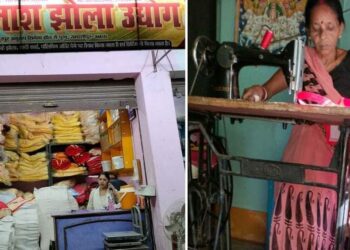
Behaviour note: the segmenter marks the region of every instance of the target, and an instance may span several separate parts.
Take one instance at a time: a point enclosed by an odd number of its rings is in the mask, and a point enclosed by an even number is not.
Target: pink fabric
[[[313,104],[321,106],[340,106],[340,105],[333,103],[330,99],[326,97],[316,93],[312,93],[307,91],[298,91],[296,96],[297,100],[296,100],[298,104],[306,105],[311,104]]]
[[[335,249],[335,233],[337,210],[337,196],[336,192],[328,189],[309,186],[286,183],[280,183],[276,185],[276,199],[270,236],[270,249],[276,250],[277,249],[289,250],[293,249]],[[333,149],[328,143],[320,125],[316,124],[314,125],[298,125],[294,126],[283,156],[283,161],[295,163],[315,165],[323,167],[328,167],[333,154]],[[340,103],[342,96],[334,89],[332,79],[319,59],[314,49],[305,48],[305,60],[313,72],[317,72],[316,79],[326,93],[326,97],[336,103]],[[308,171],[305,178],[310,181],[318,181],[323,183],[336,184],[337,182],[336,175],[327,173]]]
[[[333,86],[333,81],[330,75],[323,64],[320,60],[314,48],[310,48],[306,47],[305,50],[305,59],[308,64],[313,70],[315,72],[317,72],[316,77],[319,84],[320,84],[327,94],[327,97],[337,104],[341,102],[342,97]]]

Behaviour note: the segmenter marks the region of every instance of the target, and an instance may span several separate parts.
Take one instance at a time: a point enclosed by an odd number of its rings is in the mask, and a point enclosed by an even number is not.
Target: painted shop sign
[[[108,50],[153,49],[184,48],[185,40],[185,0],[112,0],[106,1],[86,0],[0,0],[0,53],[54,52],[63,51],[85,51]]]

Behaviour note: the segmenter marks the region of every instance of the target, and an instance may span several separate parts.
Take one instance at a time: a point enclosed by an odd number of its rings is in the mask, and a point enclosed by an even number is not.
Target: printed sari
[[[335,238],[337,214],[337,195],[335,191],[323,188],[287,183],[276,184],[276,199],[271,228],[270,237],[270,249],[277,250],[282,250],[321,249],[330,250],[335,249]],[[283,156],[283,161],[323,167],[328,167],[332,158],[334,147],[328,143],[323,126],[318,124],[308,125],[295,125],[292,130],[291,135]],[[342,97],[333,86],[333,81],[330,75],[325,68],[318,57],[315,50],[311,48],[306,48],[305,51],[304,91],[315,93],[326,97],[336,104],[341,103]],[[306,172],[306,180],[315,181],[328,184],[333,184],[337,183],[336,175],[330,173],[314,172]]]

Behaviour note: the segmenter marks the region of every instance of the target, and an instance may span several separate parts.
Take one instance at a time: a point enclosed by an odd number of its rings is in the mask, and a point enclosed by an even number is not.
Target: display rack
[[[195,190],[190,188],[193,184],[191,178],[191,171],[189,175],[189,199],[195,194],[199,197],[205,197],[198,203],[213,204],[219,202],[216,208],[218,212],[215,228],[215,234],[208,236],[211,249],[230,249],[230,227],[228,219],[231,205],[228,201],[228,192],[230,185],[227,176],[240,176],[300,184],[326,188],[336,191],[338,196],[338,208],[335,244],[337,249],[349,249],[348,241],[345,236],[345,226],[348,220],[349,182],[345,175],[349,171],[348,160],[349,150],[348,146],[350,129],[350,109],[339,107],[322,107],[309,105],[305,106],[289,103],[274,103],[260,102],[254,103],[241,100],[233,100],[191,96],[188,100],[190,134],[194,129],[201,134],[199,156],[206,150],[206,155],[210,156],[214,153],[218,160],[218,176],[207,175],[209,184],[213,178],[218,182],[218,188],[214,192],[209,188],[204,188],[197,184]],[[341,134],[330,165],[328,168],[298,164],[245,158],[224,153],[218,147],[210,133],[210,122],[216,119],[218,115],[227,115],[234,118],[275,120],[282,122],[302,123],[307,122],[340,125]],[[316,171],[329,172],[337,175],[337,183],[332,185],[319,182],[311,182],[305,178],[305,172],[310,171]],[[190,218],[196,212],[190,199],[189,204],[189,238],[196,242],[198,236],[194,230],[196,221]],[[232,170],[229,162],[235,162],[239,169]],[[208,160],[199,157],[198,161],[201,165]],[[200,120],[190,119],[197,116],[192,114],[199,114]],[[211,210],[201,215],[210,217]],[[189,154],[189,170],[191,166],[191,154]]]
[[[113,118],[112,111],[107,109],[100,117],[100,121],[106,124],[105,130],[100,132],[101,138],[102,161],[112,161],[112,171],[125,172],[133,172],[133,164],[134,157],[132,137],[131,126],[127,109],[118,109],[118,116]],[[119,164],[116,164],[117,161],[113,159],[119,159]]]

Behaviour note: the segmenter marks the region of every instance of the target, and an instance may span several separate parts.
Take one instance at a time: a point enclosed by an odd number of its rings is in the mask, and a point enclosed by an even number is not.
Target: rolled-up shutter
[[[0,113],[19,112],[37,112],[52,111],[75,110],[87,110],[110,109],[115,109],[128,106],[132,107],[136,107],[136,99],[134,79],[127,79],[125,80],[111,80],[95,81],[73,82],[53,82],[31,83],[18,83],[0,84]]]

